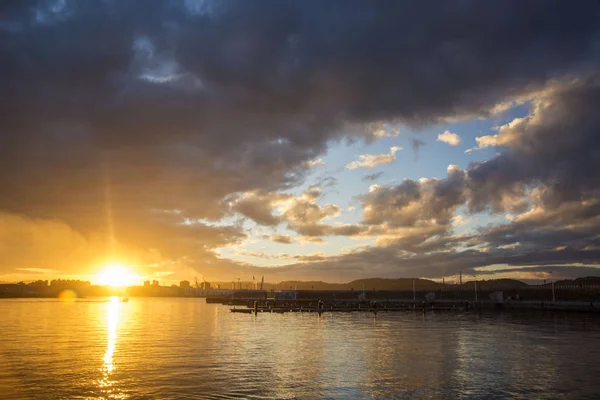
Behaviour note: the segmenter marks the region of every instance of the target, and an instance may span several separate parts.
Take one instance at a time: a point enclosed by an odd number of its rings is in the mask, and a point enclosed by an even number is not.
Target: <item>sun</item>
[[[97,278],[98,283],[101,285],[116,287],[131,286],[138,278],[138,276],[130,271],[128,267],[118,263],[109,263],[98,273]]]

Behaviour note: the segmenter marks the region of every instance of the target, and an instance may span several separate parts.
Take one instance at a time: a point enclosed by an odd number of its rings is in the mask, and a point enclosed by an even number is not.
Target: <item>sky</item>
[[[265,276],[265,280],[321,280],[340,283],[363,277],[453,279],[460,273],[481,278],[558,279],[599,274],[600,258],[600,6],[597,2],[533,1],[440,1],[132,0],[8,0],[0,4],[0,281],[71,278],[92,280],[106,265],[124,264],[140,278],[170,282],[201,276],[211,281],[250,280],[252,276]]]

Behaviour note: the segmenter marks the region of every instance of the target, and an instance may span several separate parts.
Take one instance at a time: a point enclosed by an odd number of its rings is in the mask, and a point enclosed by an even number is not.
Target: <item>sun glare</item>
[[[128,286],[134,284],[138,277],[137,275],[133,273],[126,267],[120,264],[112,263],[108,264],[99,272],[97,280],[100,285],[104,285],[116,287]]]

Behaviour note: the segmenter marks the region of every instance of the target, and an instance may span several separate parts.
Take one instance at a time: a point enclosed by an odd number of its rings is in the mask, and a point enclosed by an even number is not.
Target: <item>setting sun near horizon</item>
[[[96,282],[101,285],[116,287],[130,286],[139,280],[139,276],[131,271],[130,267],[120,263],[112,262],[104,265],[97,275]]]

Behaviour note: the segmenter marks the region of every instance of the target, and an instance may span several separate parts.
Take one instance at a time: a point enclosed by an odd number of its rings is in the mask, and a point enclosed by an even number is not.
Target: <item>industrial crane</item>
[[[210,289],[210,285],[209,284],[205,279],[206,278],[202,277],[202,283],[200,283],[196,276],[195,279],[195,285],[197,289]]]

